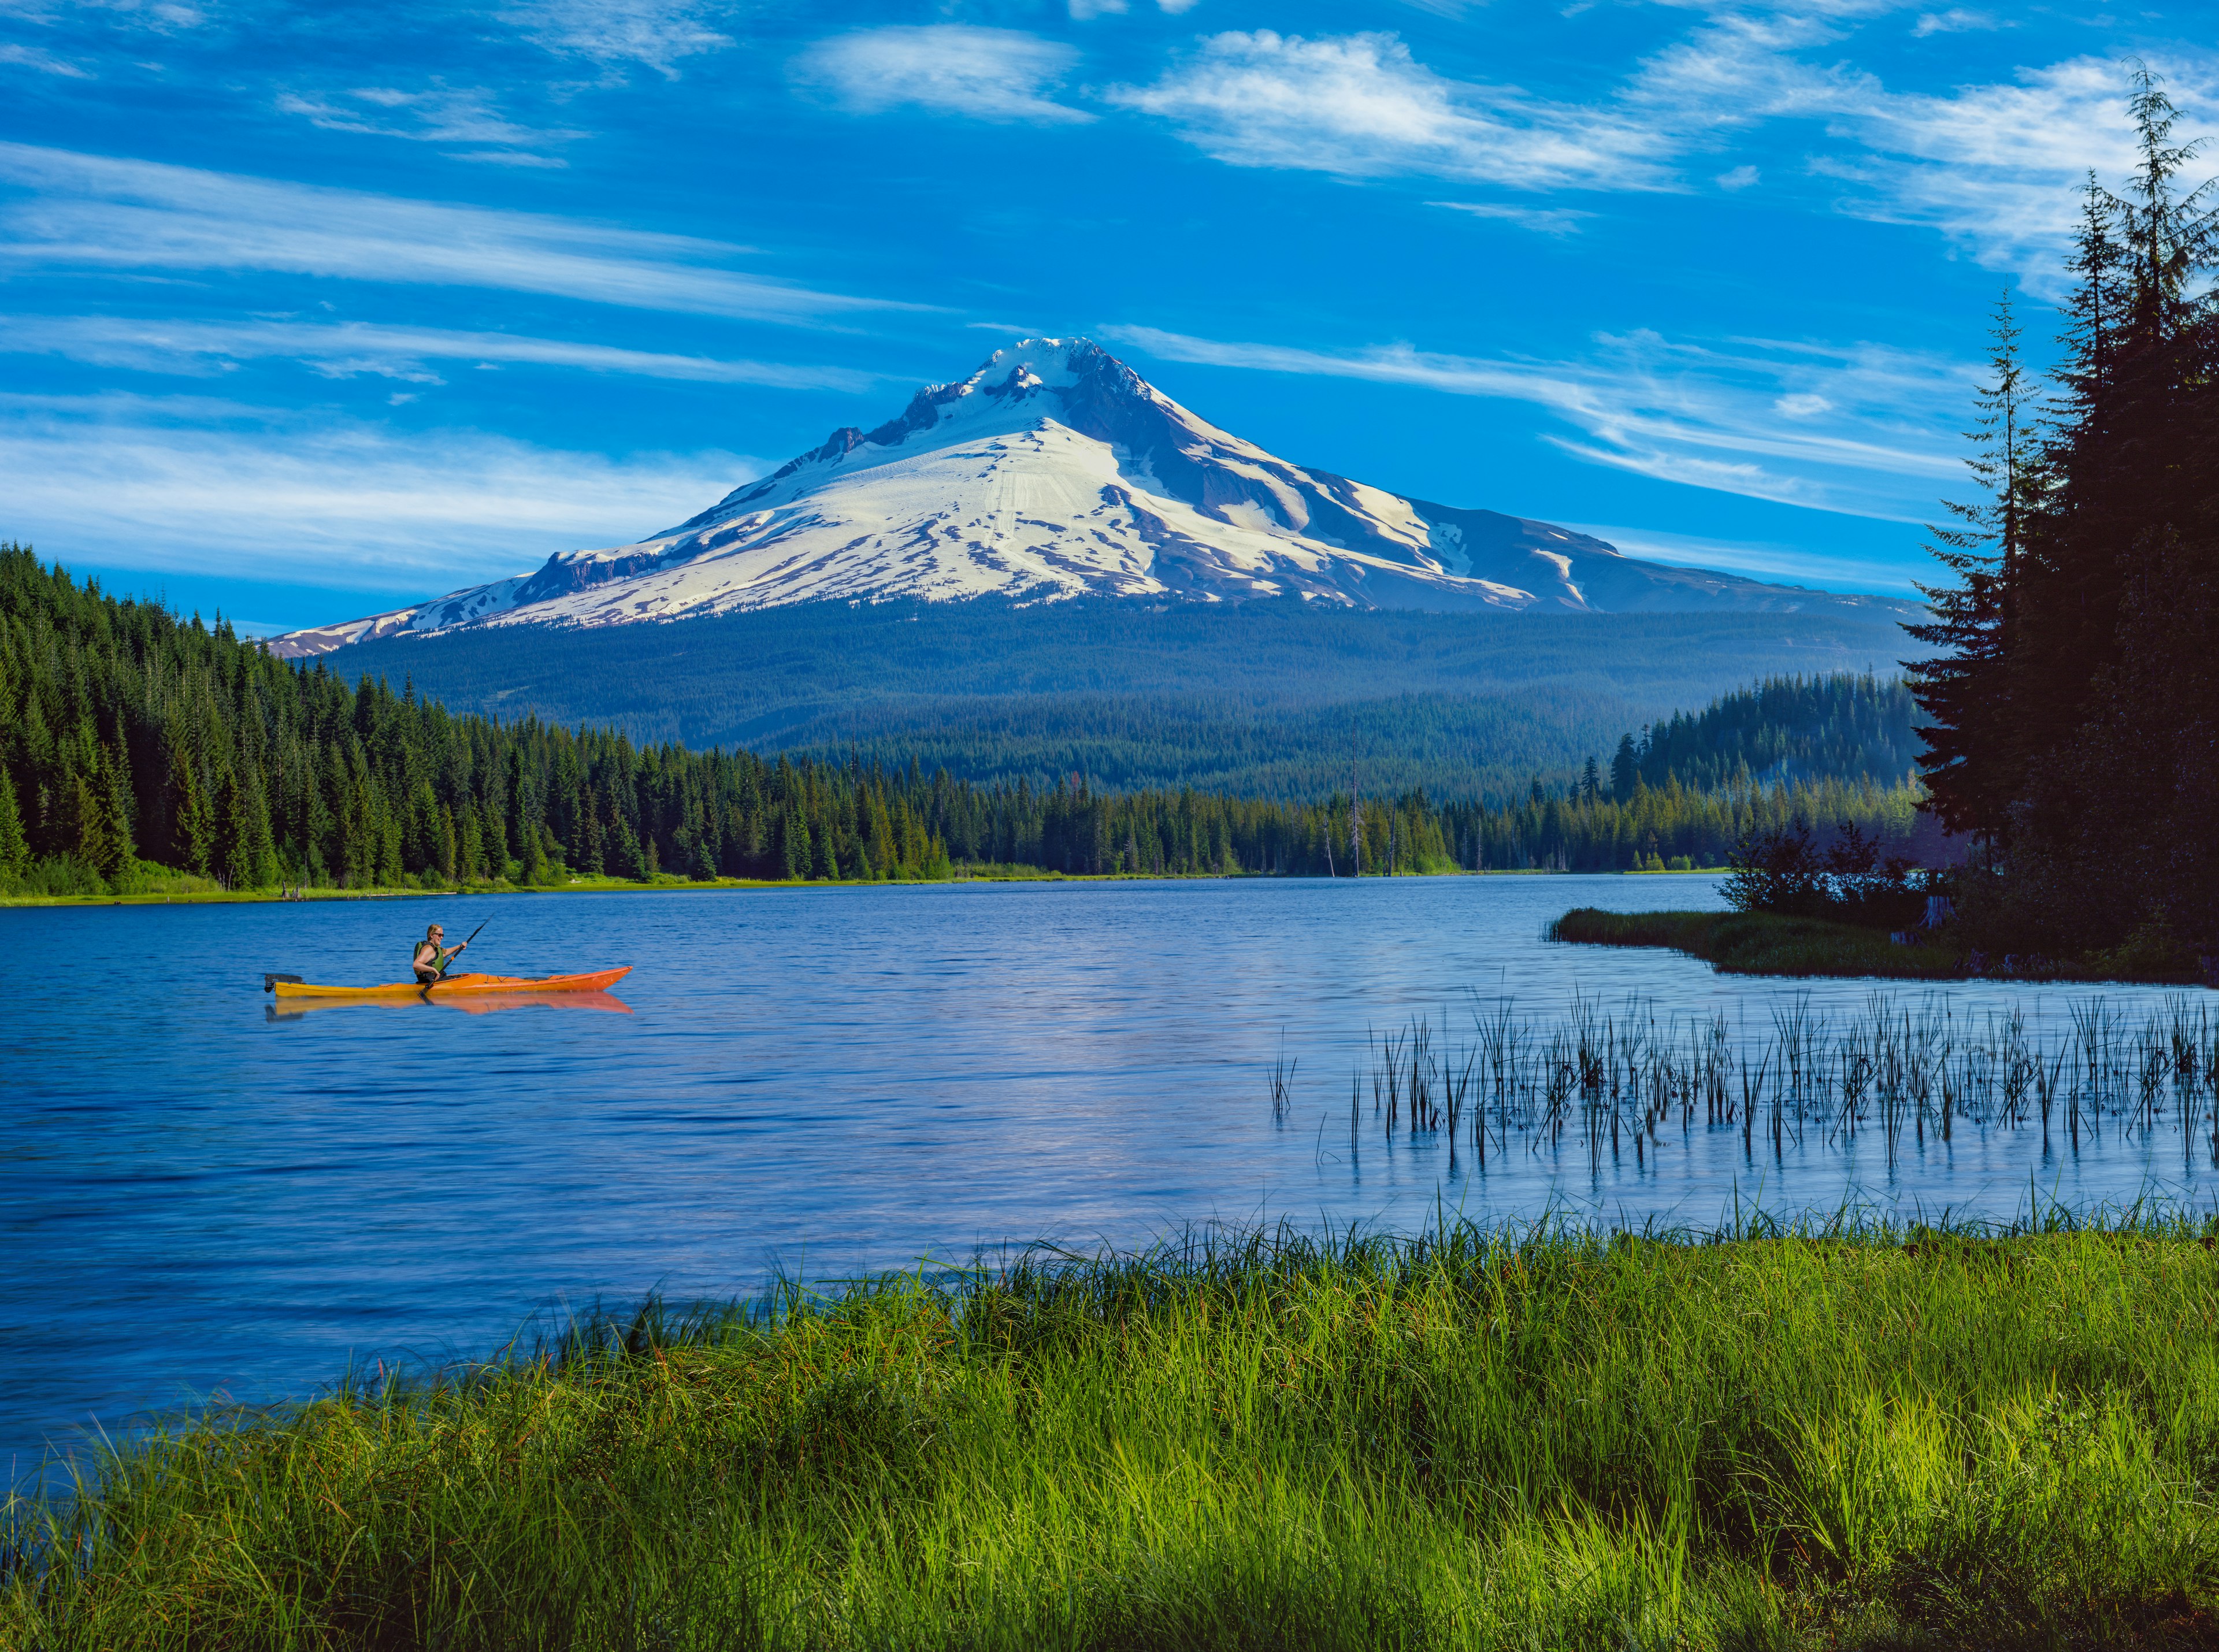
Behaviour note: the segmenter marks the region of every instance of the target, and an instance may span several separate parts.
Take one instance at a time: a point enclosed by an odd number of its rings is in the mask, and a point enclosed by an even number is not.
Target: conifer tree
[[[0,765],[0,876],[19,876],[29,864],[30,855],[13,782],[4,765]]]
[[[1632,801],[1641,778],[1639,758],[1632,734],[1629,732],[1622,736],[1611,765],[1612,795],[1618,803],[1624,804]]]
[[[1936,814],[1952,831],[2001,838],[2016,779],[2011,759],[2023,744],[2017,739],[2006,628],[2030,530],[2044,501],[2036,394],[2023,357],[2011,293],[2007,289],[1997,301],[1990,336],[1989,382],[1975,390],[1976,419],[1967,465],[1983,494],[1974,503],[1944,502],[1955,525],[1933,528],[1934,554],[1955,579],[1952,584],[1918,587],[1932,606],[1933,620],[1904,628],[1914,638],[1942,651],[1908,667],[1915,696],[1932,720],[1920,767]]]
[[[170,741],[171,767],[168,786],[172,849],[180,868],[203,876],[209,873],[216,841],[214,814],[199,779],[197,769],[180,733]]]
[[[132,793],[129,763],[119,729],[116,737],[100,754],[98,791],[93,805],[98,815],[97,834],[90,863],[113,884],[129,876],[136,860],[133,828],[134,800]]]
[[[799,880],[807,878],[812,851],[808,825],[798,810],[790,809],[782,819],[780,877],[786,880]]]
[[[265,803],[251,770],[233,769],[227,773],[219,804],[217,872],[229,888],[236,890],[251,890],[275,881],[274,857]]]

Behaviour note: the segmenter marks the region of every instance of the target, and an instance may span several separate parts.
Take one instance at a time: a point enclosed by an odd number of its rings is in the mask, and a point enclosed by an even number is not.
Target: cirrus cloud
[[[1024,32],[957,23],[878,28],[832,37],[809,48],[795,60],[791,71],[798,84],[822,90],[844,106],[862,112],[878,112],[907,105],[991,121],[1077,124],[1092,121],[1094,115],[1054,101],[1052,96],[1079,57],[1075,48]]]
[[[352,322],[141,320],[109,317],[0,316],[0,351],[56,355],[93,364],[164,373],[214,374],[245,360],[276,358],[296,361],[325,377],[369,376],[423,382],[439,382],[427,363],[443,362],[548,367],[665,380],[861,393],[876,382],[876,376],[836,367],[714,358],[502,333]]]
[[[0,268],[253,270],[372,282],[475,287],[529,292],[648,309],[817,325],[832,315],[868,310],[916,310],[916,305],[817,291],[722,266],[745,249],[688,237],[623,229],[539,214],[428,202],[0,142],[0,178],[23,192],[0,207]]]
[[[1552,103],[1511,88],[1452,80],[1419,63],[1395,34],[1377,33],[1308,38],[1260,30],[1223,33],[1203,40],[1196,52],[1149,85],[1110,87],[1103,95],[1110,102],[1170,122],[1182,138],[1219,160],[1241,166],[1297,168],[1355,178],[1407,174],[1483,181],[1532,190],[1560,187],[1659,188],[1671,182],[1657,164],[1672,147],[1665,134],[1591,109]]]
[[[0,396],[0,473],[9,475],[11,524],[22,537],[70,547],[73,558],[165,571],[357,587],[376,580],[438,591],[517,571],[556,550],[629,541],[685,517],[765,469],[761,462],[724,452],[606,455],[554,450],[475,430],[399,432],[376,425],[195,398]]]
[[[1399,344],[1339,351],[1198,338],[1141,326],[1104,330],[1163,359],[1294,375],[1355,379],[1531,404],[1569,427],[1542,438],[1588,462],[1663,480],[1778,502],[1911,523],[1932,516],[1937,486],[1962,474],[1958,413],[1978,372],[1969,364],[1861,344],[1842,347],[1754,338],[1676,342],[1649,331],[1595,338],[1589,357],[1552,361],[1446,355]],[[1781,424],[1784,400],[1794,423]]]

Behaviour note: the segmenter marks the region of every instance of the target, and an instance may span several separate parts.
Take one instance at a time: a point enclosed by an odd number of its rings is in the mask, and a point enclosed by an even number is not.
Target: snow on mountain
[[[298,658],[375,637],[512,624],[600,625],[677,619],[807,601],[954,600],[989,596],[1029,603],[1090,595],[1217,601],[1289,595],[1342,606],[1443,610],[1664,611],[1897,606],[1625,558],[1607,543],[1543,523],[1403,498],[1333,474],[1293,465],[1198,418],[1090,340],[1038,338],[997,352],[967,380],[920,389],[904,414],[867,433],[851,426],[690,520],[632,545],[557,554],[535,572],[472,587],[407,609],[275,638],[273,652]]]

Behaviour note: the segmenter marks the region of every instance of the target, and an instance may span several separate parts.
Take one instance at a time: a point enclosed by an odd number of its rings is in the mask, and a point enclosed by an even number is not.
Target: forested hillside
[[[1838,674],[1820,677],[1775,677],[1715,700],[1700,713],[1676,713],[1635,736],[1623,736],[1611,764],[1610,779],[1614,796],[1630,798],[1638,781],[1655,789],[1673,781],[1694,792],[1800,779],[1868,778],[1893,782],[1914,771],[1925,746],[1915,726],[1921,720],[1909,690],[1899,679]]]
[[[1847,613],[1495,616],[1317,610],[1294,601],[1168,606],[1100,600],[1021,608],[981,600],[965,604],[809,605],[712,619],[570,630],[531,627],[359,645],[328,656],[335,672],[407,679],[453,711],[618,728],[640,743],[718,747],[947,770],[959,780],[1050,788],[1078,773],[1099,790],[1194,788],[1296,802],[1359,782],[1370,789],[1514,800],[1537,770],[1546,776],[1613,750],[1623,731],[1741,688],[1759,676],[1891,670],[1903,642],[1892,621]]]
[[[1302,804],[1160,790],[1104,794],[1078,777],[1051,787],[971,785],[945,773],[855,759],[836,763],[635,744],[620,733],[454,715],[403,686],[287,666],[231,633],[144,602],[117,600],[11,546],[0,553],[0,873],[13,889],[89,893],[129,889],[166,869],[245,889],[291,884],[357,889],[475,882],[552,885],[575,876],[808,879],[948,876],[958,866],[1002,864],[1078,873],[1363,874],[1469,868],[1607,868],[1717,860],[1744,831],[1791,818],[1849,819],[1896,842],[1913,830],[1914,794],[1880,779],[1833,777],[1767,788],[1749,781],[1699,793],[1673,777],[1614,797],[1593,777],[1530,781],[1524,797],[1500,804],[1346,787]],[[1858,703],[1879,692],[1870,686],[1767,686],[1775,705]],[[1740,729],[1730,703],[1708,712]]]
[[[2177,139],[2173,107],[2148,71],[2139,72],[2130,108],[2140,134],[2140,165],[2123,197],[2091,181],[2083,199],[2058,387],[2042,386],[2026,367],[2010,301],[1999,307],[1973,469],[1985,496],[1960,508],[1939,549],[1950,581],[1933,593],[1938,618],[1916,633],[1936,651],[1918,670],[1915,690],[1936,726],[1925,773],[1938,810],[1955,828],[1985,839],[1995,878],[1969,885],[1974,915],[2000,944],[2067,953],[2129,946],[2135,966],[2171,967],[2219,951],[2219,490],[2218,227],[2209,183],[2191,190],[2180,179],[2197,147]]]

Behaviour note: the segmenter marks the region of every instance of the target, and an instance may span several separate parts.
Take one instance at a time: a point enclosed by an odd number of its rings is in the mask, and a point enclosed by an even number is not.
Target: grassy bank
[[[1990,977],[2051,980],[2219,986],[2219,977],[2208,963],[2201,969],[2185,968],[2181,959],[2125,947],[2083,959],[1983,954],[1943,933],[1918,946],[1897,946],[1885,932],[1860,925],[1766,912],[1663,911],[1626,914],[1580,907],[1549,925],[1548,939],[1582,944],[1668,947],[1685,952],[1729,972],[1788,976],[1865,976],[1912,979],[1960,979]]]
[[[1550,925],[1548,939],[1582,944],[1666,947],[1681,950],[1731,972],[1793,976],[1871,976],[1919,979],[1964,979],[1970,974],[1962,954],[1952,947],[1893,946],[1887,933],[1841,922],[1768,913],[1666,911],[1625,914],[1580,907]]]
[[[2177,1646],[2211,1644],[2219,1561],[2219,1271],[2202,1229],[2142,1227],[1983,1238],[1930,1234],[1770,1235],[1709,1245],[1451,1232],[1420,1245],[1253,1242],[1110,1263],[1050,1262],[939,1281],[884,1280],[833,1301],[788,1297],[779,1314],[639,1319],[426,1388],[388,1387],[183,1431],[104,1461],[73,1505],[16,1505],[0,1597],[0,1645],[73,1647],[1110,1648]]]
[[[726,878],[699,879],[666,875],[646,880],[606,876],[568,877],[545,885],[475,881],[457,886],[418,883],[349,888],[318,886],[230,890],[208,879],[177,873],[115,892],[59,894],[0,892],[0,908],[355,900],[451,895],[650,892],[716,890],[863,887],[862,880],[774,880]],[[867,880],[870,885],[943,881],[1041,882],[1131,880],[1131,874],[1074,875],[1025,866],[993,866],[959,868],[950,879],[881,879]],[[1200,874],[1213,879],[1229,874]]]
[[[118,891],[59,894],[0,891],[0,908],[91,906],[178,904],[233,904],[296,900],[356,900],[456,894],[526,894],[557,892],[664,892],[683,891],[853,887],[929,882],[1101,883],[1148,881],[1213,882],[1292,875],[1246,872],[1068,873],[1021,863],[961,863],[946,879],[799,879],[780,880],[734,878],[693,879],[668,874],[647,880],[607,876],[568,876],[546,885],[476,880],[457,887],[414,882],[352,888],[313,885],[294,888],[227,889],[212,879],[166,872]],[[1557,875],[1545,868],[1436,872],[1399,875],[1494,878]],[[1624,875],[1687,875],[1632,873]]]

